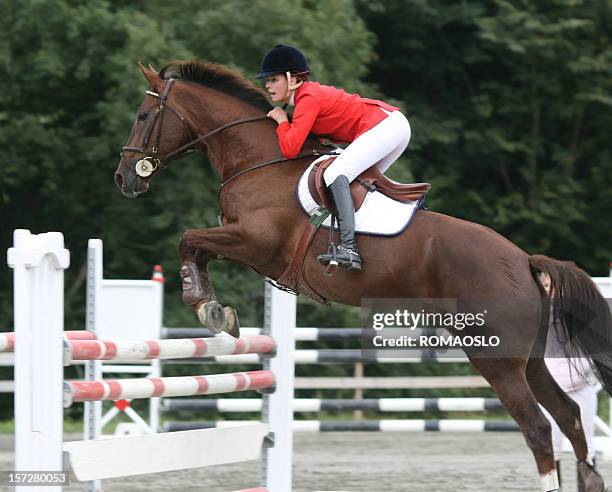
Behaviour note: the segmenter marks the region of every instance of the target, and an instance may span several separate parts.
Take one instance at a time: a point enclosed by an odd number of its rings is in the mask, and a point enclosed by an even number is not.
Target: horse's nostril
[[[123,179],[122,175],[118,172],[116,173],[115,174],[115,181],[118,187],[121,189],[123,184]]]

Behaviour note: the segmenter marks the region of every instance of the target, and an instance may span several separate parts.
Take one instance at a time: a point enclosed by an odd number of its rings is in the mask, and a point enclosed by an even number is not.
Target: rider
[[[340,241],[335,258],[340,265],[348,269],[361,269],[362,262],[355,239],[355,209],[348,185],[360,174],[375,164],[383,174],[402,153],[409,143],[411,132],[408,121],[398,108],[377,100],[367,99],[331,86],[322,85],[308,80],[310,69],[305,55],[296,47],[285,45],[277,45],[266,53],[261,63],[261,69],[255,78],[266,78],[265,86],[273,102],[288,104],[295,107],[291,124],[283,108],[277,106],[267,114],[278,123],[277,132],[280,148],[284,157],[291,158],[298,155],[309,133],[328,138],[335,142],[344,142],[350,144],[324,172],[324,179],[332,198],[340,231]],[[317,256],[320,263],[327,264],[333,259],[332,253]]]

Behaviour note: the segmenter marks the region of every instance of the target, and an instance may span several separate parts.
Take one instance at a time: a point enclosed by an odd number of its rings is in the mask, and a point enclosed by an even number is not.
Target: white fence
[[[15,429],[16,471],[35,471],[58,472],[69,467],[77,480],[90,481],[90,489],[98,490],[100,479],[240,462],[255,459],[260,455],[265,437],[267,444],[264,451],[262,484],[268,492],[285,492],[291,489],[292,420],[291,401],[293,394],[293,336],[284,329],[286,321],[295,323],[295,306],[286,302],[288,294],[268,289],[269,300],[265,330],[277,343],[277,351],[265,364],[263,387],[275,382],[274,392],[263,397],[263,422],[232,427],[140,436],[127,436],[110,439],[90,439],[63,444],[62,384],[66,384],[63,380],[63,345],[64,341],[63,290],[64,270],[69,266],[69,252],[64,247],[63,236],[59,233],[32,235],[29,231],[17,230],[14,234],[14,246],[8,251],[8,263],[14,269],[15,353]],[[106,299],[110,308],[126,295],[113,298],[105,295],[101,274],[101,242],[92,240],[90,250],[93,267],[89,273],[92,283],[88,284],[89,319],[88,328],[97,333],[103,323],[117,323],[99,312]],[[61,484],[41,487],[27,486],[20,489],[25,492],[61,491]],[[149,306],[133,305],[132,311],[147,311]],[[236,375],[234,381],[249,381],[248,376]],[[139,323],[137,314],[129,323]],[[238,384],[238,390],[250,386]],[[93,382],[92,387],[105,383]]]

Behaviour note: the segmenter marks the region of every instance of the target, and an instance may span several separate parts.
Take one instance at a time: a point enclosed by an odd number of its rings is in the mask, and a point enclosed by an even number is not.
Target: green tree
[[[358,10],[378,37],[379,60],[373,64],[371,81],[378,83],[384,93],[403,100],[413,127],[413,138],[407,153],[410,167],[418,178],[434,183],[428,202],[432,208],[489,225],[531,253],[544,253],[576,261],[595,275],[604,273],[612,254],[612,231],[609,218],[611,161],[608,137],[611,128],[612,50],[610,45],[612,4],[608,1],[553,1],[549,2],[489,0],[454,2],[410,0],[410,1],[358,2]]]
[[[172,165],[153,185],[151,192],[135,201],[122,198],[112,180],[120,147],[125,143],[146,84],[135,63],[139,60],[159,67],[171,60],[199,57],[230,65],[252,75],[266,50],[278,43],[294,43],[308,52],[317,77],[327,83],[341,82],[347,88],[368,91],[368,86],[360,81],[372,56],[373,38],[355,12],[352,2],[343,0],[294,2],[289,10],[285,2],[236,0],[197,2],[193,0],[132,2],[104,0],[30,0],[2,3],[0,73],[6,81],[0,94],[0,145],[3,150],[0,171],[0,249],[4,250],[11,244],[10,232],[16,228],[28,228],[34,231],[62,230],[72,254],[72,267],[67,277],[68,326],[78,326],[83,322],[85,255],[87,238],[98,237],[105,241],[105,276],[123,278],[147,278],[152,264],[163,263],[168,278],[166,311],[169,324],[194,324],[193,314],[181,305],[176,248],[182,232],[189,227],[211,227],[217,224],[216,191],[219,181],[204,157],[195,155]],[[253,324],[260,319],[263,291],[260,277],[241,267],[218,263],[213,269],[213,279],[222,302],[238,306],[244,323]],[[2,265],[0,281],[0,308],[10,313],[11,286],[9,269]]]

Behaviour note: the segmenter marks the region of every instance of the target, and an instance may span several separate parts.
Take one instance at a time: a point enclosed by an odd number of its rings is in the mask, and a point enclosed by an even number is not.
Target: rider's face
[[[265,86],[271,98],[272,102],[287,102],[288,98],[288,84],[287,77],[283,74],[277,74],[266,78]]]
[[[550,277],[547,273],[541,272],[539,274],[539,278],[540,282],[547,293],[551,292],[550,291],[551,281]]]

